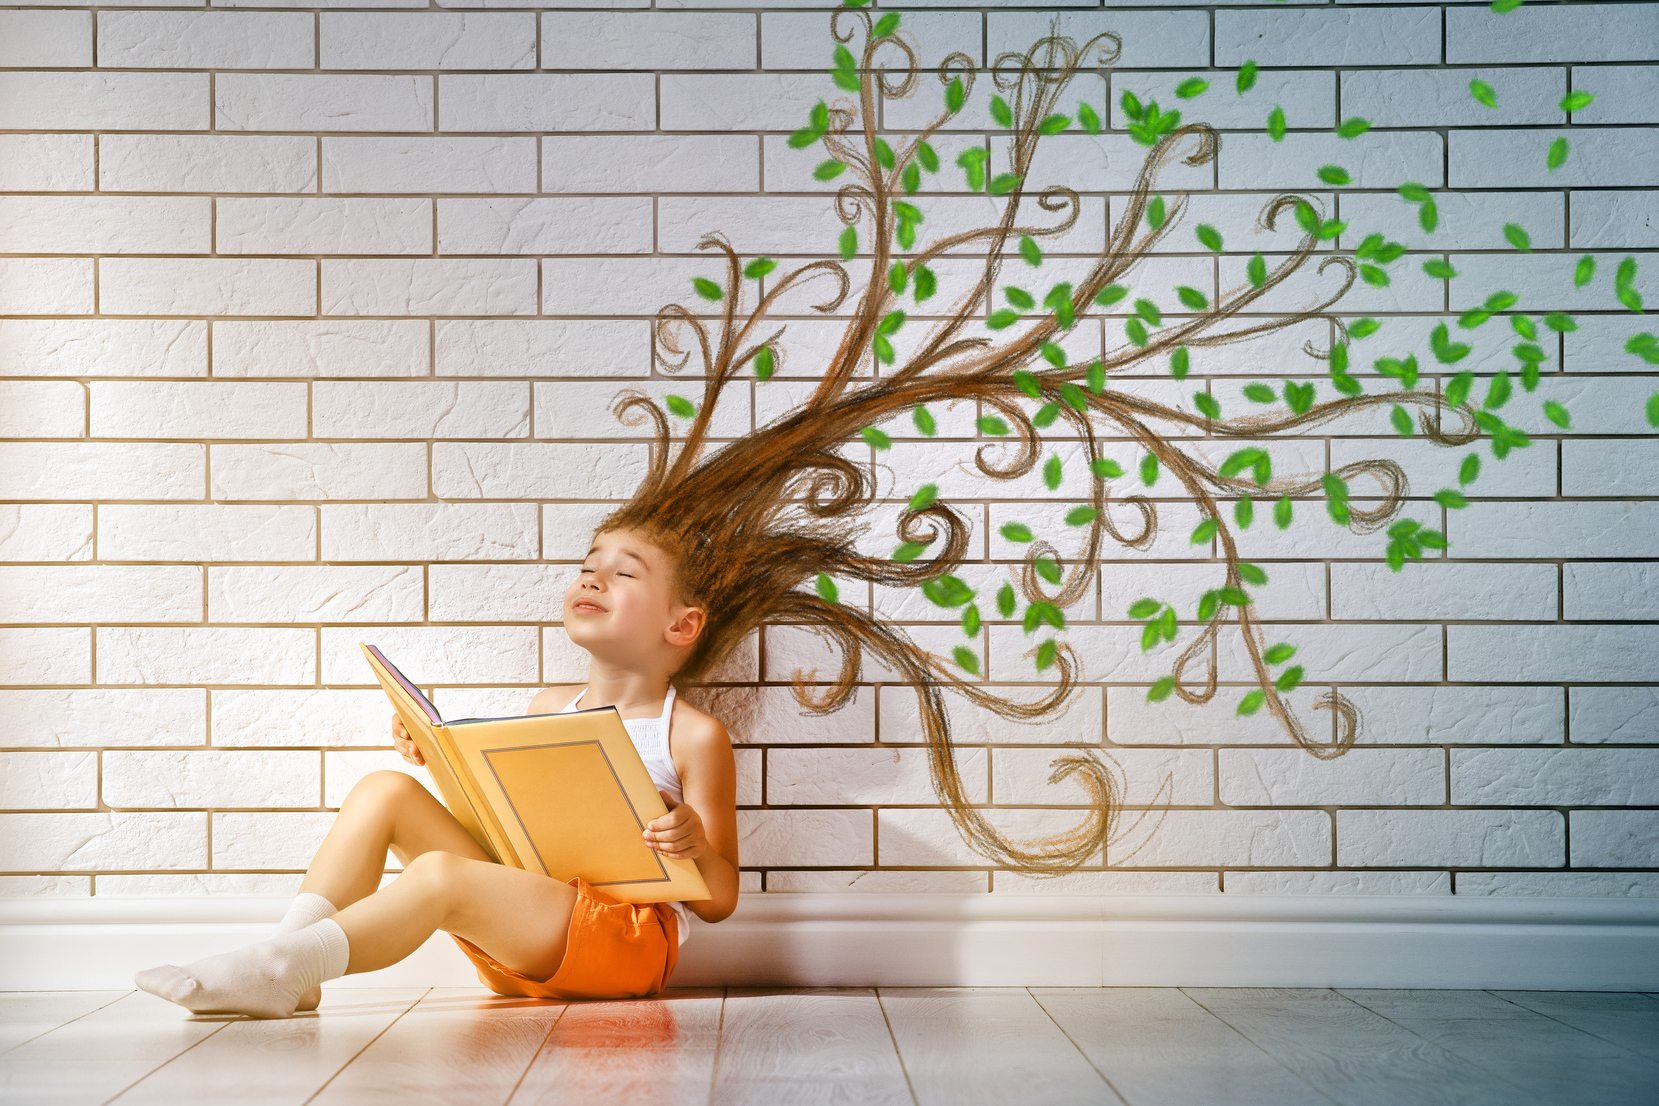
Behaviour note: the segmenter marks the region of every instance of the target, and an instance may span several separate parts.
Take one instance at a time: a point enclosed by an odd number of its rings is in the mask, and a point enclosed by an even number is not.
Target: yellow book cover
[[[444,721],[425,695],[374,646],[359,644],[420,752],[447,807],[489,854],[500,862],[563,880],[578,876],[621,901],[640,903],[710,898],[706,885],[693,861],[664,858],[641,839],[644,825],[667,810],[615,708],[607,707],[560,714]]]

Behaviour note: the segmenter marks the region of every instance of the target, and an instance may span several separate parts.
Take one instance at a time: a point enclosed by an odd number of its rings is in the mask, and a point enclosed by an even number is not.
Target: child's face
[[[567,589],[564,604],[564,624],[571,641],[597,657],[626,664],[656,665],[691,646],[702,626],[702,612],[680,602],[674,593],[673,562],[663,550],[631,531],[603,531],[597,534],[579,573]]]

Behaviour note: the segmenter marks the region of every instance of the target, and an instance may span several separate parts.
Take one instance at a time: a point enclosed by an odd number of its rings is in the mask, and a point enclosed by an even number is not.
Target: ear
[[[669,644],[676,647],[690,646],[697,640],[706,625],[706,612],[700,608],[692,607],[676,607],[673,613],[673,619],[664,632],[664,640]]]

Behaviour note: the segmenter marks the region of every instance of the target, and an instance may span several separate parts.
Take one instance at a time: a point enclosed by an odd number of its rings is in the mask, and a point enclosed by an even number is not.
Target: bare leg
[[[489,863],[489,857],[447,809],[412,777],[397,771],[378,771],[365,776],[348,795],[307,872],[299,891],[316,893],[341,909],[374,893],[379,886],[389,850],[406,866],[414,857],[436,850]]]
[[[342,909],[333,919],[346,933],[350,947],[348,974],[377,970],[400,961],[423,943],[440,928],[475,943],[503,965],[532,978],[544,979],[555,973],[562,962],[576,891],[570,885],[543,875],[431,849],[414,857],[393,884]]]

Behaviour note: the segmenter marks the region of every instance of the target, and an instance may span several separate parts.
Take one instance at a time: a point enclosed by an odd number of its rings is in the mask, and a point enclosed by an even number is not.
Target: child
[[[138,987],[199,1013],[227,1012],[277,1018],[317,1007],[323,981],[391,966],[413,952],[438,928],[449,932],[478,967],[480,978],[497,993],[546,998],[626,998],[656,993],[666,984],[687,934],[687,908],[708,923],[729,917],[739,897],[734,765],[728,733],[719,721],[677,700],[671,683],[698,651],[710,612],[686,591],[680,561],[642,528],[601,529],[564,599],[564,625],[571,640],[591,654],[588,684],[549,688],[532,699],[529,714],[615,705],[670,809],[644,830],[645,841],[664,856],[695,861],[712,896],[704,901],[636,905],[618,902],[578,877],[565,882],[493,862],[455,818],[412,777],[393,771],[374,772],[353,787],[305,876],[299,894],[271,940],[181,966],[165,965],[136,974]],[[424,763],[399,721],[394,720],[394,740],[406,761]],[[401,876],[377,891],[388,848],[405,865]]]

